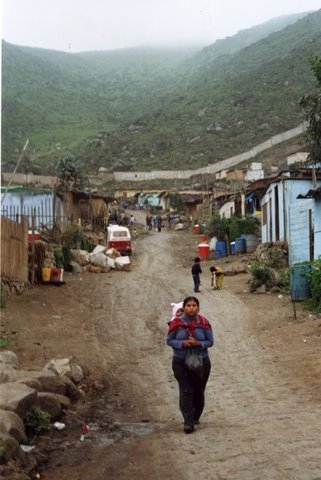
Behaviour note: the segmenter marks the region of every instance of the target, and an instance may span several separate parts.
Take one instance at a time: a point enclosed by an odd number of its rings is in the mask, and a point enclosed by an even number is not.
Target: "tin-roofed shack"
[[[87,192],[78,192],[71,191],[67,192],[63,192],[62,194],[65,216],[71,221],[75,221],[79,219],[85,223],[91,224],[94,226],[104,227],[107,225],[109,216],[108,205],[113,201],[113,197],[109,196],[104,196]]]

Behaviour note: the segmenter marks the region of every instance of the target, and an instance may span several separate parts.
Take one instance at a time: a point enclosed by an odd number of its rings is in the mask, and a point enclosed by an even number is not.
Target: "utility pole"
[[[18,160],[15,168],[10,178],[5,192],[1,200],[1,205],[2,205],[4,201],[10,186],[16,172],[23,157],[24,153],[27,148],[29,141],[29,139],[26,140],[28,141],[26,141],[20,156]]]

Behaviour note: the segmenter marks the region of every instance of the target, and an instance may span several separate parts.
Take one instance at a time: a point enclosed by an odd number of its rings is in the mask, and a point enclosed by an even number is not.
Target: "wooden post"
[[[53,229],[56,225],[56,187],[54,184],[52,191],[52,209],[53,225]]]
[[[291,298],[291,301],[293,309],[294,314],[294,318],[295,322],[297,320],[296,309],[295,303]]]
[[[35,215],[33,211],[32,218],[32,228],[31,226],[32,234],[31,253],[30,263],[31,265],[31,272],[30,281],[32,285],[35,283]]]

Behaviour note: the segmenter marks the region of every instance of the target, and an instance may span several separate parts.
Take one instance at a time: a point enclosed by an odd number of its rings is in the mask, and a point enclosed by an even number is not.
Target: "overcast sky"
[[[259,24],[278,16],[321,9],[321,0],[0,0],[2,8],[2,39],[12,44],[73,52],[99,50],[111,50],[120,48],[147,45],[191,44],[208,45],[218,39],[233,35],[240,30]]]

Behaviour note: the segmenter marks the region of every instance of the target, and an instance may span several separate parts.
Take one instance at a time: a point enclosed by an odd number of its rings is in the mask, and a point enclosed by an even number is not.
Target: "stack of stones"
[[[84,376],[81,367],[68,358],[51,360],[42,370],[20,370],[18,359],[13,351],[0,351],[0,464],[5,464],[12,459],[18,459],[25,455],[21,445],[29,443],[25,429],[24,420],[28,412],[35,406],[48,413],[51,422],[58,420],[64,410],[69,408],[72,403],[80,399],[83,393],[79,385]]]

